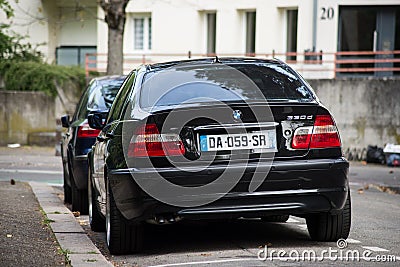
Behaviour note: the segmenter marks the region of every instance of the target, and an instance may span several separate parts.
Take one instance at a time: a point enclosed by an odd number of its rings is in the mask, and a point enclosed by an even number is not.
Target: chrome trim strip
[[[198,126],[193,129],[196,131],[201,130],[220,129],[228,129],[247,128],[251,128],[255,127],[260,128],[270,128],[275,127],[279,125],[279,123],[273,122],[265,122],[263,123],[248,123],[232,124],[212,125]]]
[[[281,204],[272,204],[250,205],[243,206],[227,207],[220,207],[200,209],[185,209],[178,212],[179,215],[202,214],[225,213],[227,213],[248,212],[255,211],[255,212],[272,210],[281,210],[296,209],[300,208],[304,206],[302,203],[283,203]]]
[[[87,155],[78,155],[80,156],[75,156],[75,160],[87,160],[88,156],[87,158]]]

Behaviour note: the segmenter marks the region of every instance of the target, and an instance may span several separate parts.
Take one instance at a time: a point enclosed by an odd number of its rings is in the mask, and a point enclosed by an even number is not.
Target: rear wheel
[[[142,249],[143,241],[143,224],[129,224],[119,211],[116,206],[112,192],[108,182],[107,186],[106,215],[106,235],[107,243],[109,250],[111,254],[126,254],[131,253],[138,252]]]
[[[63,174],[64,186],[63,184],[64,192],[64,203],[71,203],[72,201],[72,196],[71,185],[70,187],[67,183],[67,176],[68,174],[66,173],[65,166],[63,166]]]
[[[71,181],[72,197],[72,211],[78,211],[82,214],[88,214],[88,201],[87,190],[79,190],[76,185],[74,179],[72,172],[70,172]]]
[[[261,221],[270,222],[282,222],[282,223],[287,221],[289,219],[289,215],[270,215],[272,216],[267,216],[260,218],[263,220]]]
[[[89,206],[88,208],[89,218],[89,222],[92,230],[96,232],[101,232],[105,231],[105,219],[101,214],[96,203],[96,195],[92,184],[90,168],[89,167],[88,182],[88,202]]]
[[[322,213],[322,214],[309,215],[306,219],[308,230],[310,235],[313,240],[320,241],[336,241],[341,238],[346,239],[349,235],[351,223],[351,204],[350,193],[349,193],[344,207],[339,214]]]

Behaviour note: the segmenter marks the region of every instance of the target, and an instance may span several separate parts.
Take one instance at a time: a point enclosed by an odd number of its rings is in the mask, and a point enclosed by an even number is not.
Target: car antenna
[[[213,59],[213,64],[216,63],[221,63],[218,57],[219,56],[215,56],[214,61]]]

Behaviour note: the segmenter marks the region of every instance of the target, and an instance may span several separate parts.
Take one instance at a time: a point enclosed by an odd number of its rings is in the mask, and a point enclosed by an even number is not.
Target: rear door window
[[[89,100],[89,96],[97,85],[96,81],[92,81],[87,88],[83,95],[82,95],[76,110],[75,120],[81,120],[86,119],[86,118],[88,114],[87,108]]]
[[[136,71],[132,71],[129,75],[125,80],[120,89],[114,101],[109,114],[107,123],[114,121],[119,119],[122,113],[122,111],[125,105],[124,104],[127,97],[131,91],[131,89],[134,83],[136,75]]]

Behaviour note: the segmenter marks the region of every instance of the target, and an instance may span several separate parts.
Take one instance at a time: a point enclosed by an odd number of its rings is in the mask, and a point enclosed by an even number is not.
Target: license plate
[[[210,135],[200,135],[200,145],[201,151],[220,151],[229,150],[252,149],[262,152],[276,152],[276,134],[275,130],[265,130],[256,132],[241,134]]]

